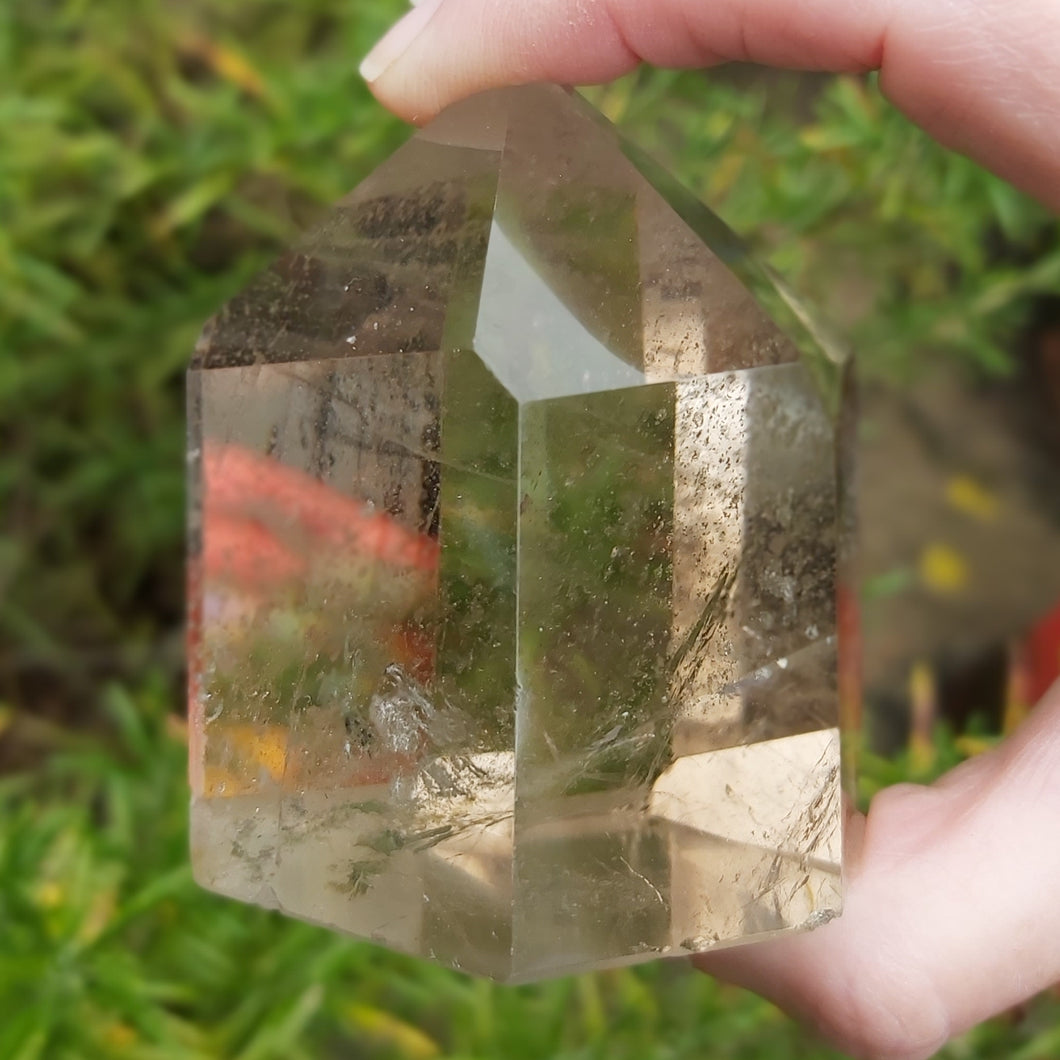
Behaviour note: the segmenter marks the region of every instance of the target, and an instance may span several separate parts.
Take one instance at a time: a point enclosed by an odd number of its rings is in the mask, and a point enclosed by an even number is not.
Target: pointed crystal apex
[[[747,258],[739,240],[701,206],[712,225],[691,229],[672,199],[677,195],[671,182],[657,187],[650,167],[640,165],[636,150],[578,96],[552,86],[506,90],[507,134],[501,163],[494,222],[486,255],[475,348],[519,400],[526,401],[687,378],[700,374],[791,362],[798,352],[724,261]]]
[[[403,147],[205,327],[189,377],[191,506],[189,642],[193,864],[204,886],[478,974],[518,981],[748,941],[826,921],[841,909],[838,657],[850,652],[836,618],[849,516],[848,407],[839,401],[840,362],[796,303],[716,217],[638,152],[577,96],[553,86],[501,90],[457,104]]]

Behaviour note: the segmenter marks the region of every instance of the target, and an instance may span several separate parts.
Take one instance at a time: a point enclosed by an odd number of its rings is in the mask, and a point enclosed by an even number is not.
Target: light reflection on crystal
[[[689,228],[695,210],[667,185],[657,192],[595,114],[557,88],[499,91],[451,110],[339,204],[327,221],[221,312],[205,329],[189,379],[192,490],[190,590],[192,841],[195,876],[209,888],[495,979],[528,979],[729,944],[821,922],[839,912],[840,812],[836,616],[837,508],[835,399],[818,352],[797,350],[738,279],[754,271],[717,222]]]

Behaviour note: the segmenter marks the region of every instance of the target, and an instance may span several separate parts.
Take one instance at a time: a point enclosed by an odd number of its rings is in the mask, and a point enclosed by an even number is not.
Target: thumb
[[[1060,688],[1058,684],[1004,745],[962,765],[931,787],[900,785],[883,790],[850,832],[844,916],[816,931],[698,958],[698,964],[713,975],[754,989],[823,1030],[826,1036],[856,1056],[916,1058],[932,1055],[949,1037],[1032,996],[1060,979],[1060,850],[1055,841],[1060,799]]]
[[[382,103],[409,120],[426,121],[449,103],[489,87],[541,81],[582,84],[611,80],[644,61],[667,67],[708,66],[733,59],[789,68],[858,72],[880,69],[882,87],[892,101],[944,143],[965,153],[1060,210],[1060,140],[1055,135],[1056,116],[1060,113],[1060,52],[1053,45],[1060,36],[1060,6],[1049,0],[985,0],[957,6],[947,0],[809,0],[711,0],[488,0],[423,0],[383,39],[361,68]]]

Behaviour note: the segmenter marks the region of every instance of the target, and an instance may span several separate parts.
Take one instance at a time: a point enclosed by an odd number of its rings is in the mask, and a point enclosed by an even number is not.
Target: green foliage
[[[203,893],[193,884],[186,862],[186,745],[172,718],[165,681],[149,679],[131,693],[110,685],[101,695],[108,739],[54,754],[35,776],[8,777],[0,786],[0,983],[0,1056],[7,1058],[173,1060],[304,1058],[535,1060],[543,1055],[568,1060],[724,1057],[733,1060],[822,1060],[833,1055],[761,999],[718,984],[677,961],[517,988],[494,986]],[[951,1058],[1054,1055],[1060,1003],[1034,1005],[1022,1018],[994,1022],[967,1035],[943,1054]],[[960,758],[954,742],[940,734],[935,765],[938,769]],[[889,781],[888,767],[869,761],[870,776]]]
[[[0,38],[15,75],[0,97],[0,504],[8,525],[0,554],[0,635],[19,645],[21,663],[92,679],[99,657],[157,641],[159,619],[172,623],[181,611],[183,475],[183,370],[201,322],[318,209],[351,186],[402,139],[403,131],[368,102],[354,60],[383,28],[395,4],[354,17],[338,2],[164,5],[140,0],[121,7],[59,1],[6,8]],[[136,670],[138,657],[108,659],[108,669]],[[243,38],[254,41],[254,54],[240,50]]]
[[[523,1057],[819,1057],[829,1055],[766,1004],[671,963],[517,989],[495,988],[199,892],[187,871],[185,747],[178,729],[183,528],[183,368],[201,322],[322,207],[364,176],[405,134],[371,102],[356,74],[357,60],[400,9],[400,1],[128,0],[123,4],[41,0],[0,5],[0,653],[0,720],[47,752],[40,767],[0,777],[0,1056],[16,1058]],[[941,350],[999,372],[1033,298],[1060,281],[1055,222],[1011,189],[936,147],[882,102],[874,86],[850,79],[813,83],[714,75],[640,73],[594,96],[772,259],[794,285],[833,312],[877,373],[907,374],[925,352]],[[1044,1002],[1019,1022],[994,1022],[954,1046],[949,1055],[1041,1057],[1057,1053],[1057,1004]],[[907,764],[868,761],[866,788],[910,774]],[[955,759],[957,745],[941,739],[937,765]]]
[[[669,165],[698,194],[764,254],[791,285],[847,333],[867,374],[907,379],[931,353],[947,353],[991,374],[1010,371],[1014,336],[1035,298],[1053,295],[1060,286],[1060,228],[1046,210],[963,157],[942,150],[882,98],[874,79],[832,78],[815,80],[776,72],[749,82],[745,72],[696,74],[644,71],[592,94],[595,101],[645,148]]]

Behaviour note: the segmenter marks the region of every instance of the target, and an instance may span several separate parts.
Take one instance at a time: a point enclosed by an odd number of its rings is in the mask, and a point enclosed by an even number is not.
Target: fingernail
[[[426,26],[444,0],[422,0],[389,31],[375,46],[366,57],[360,67],[360,74],[368,82],[374,82],[397,60],[405,53]]]

